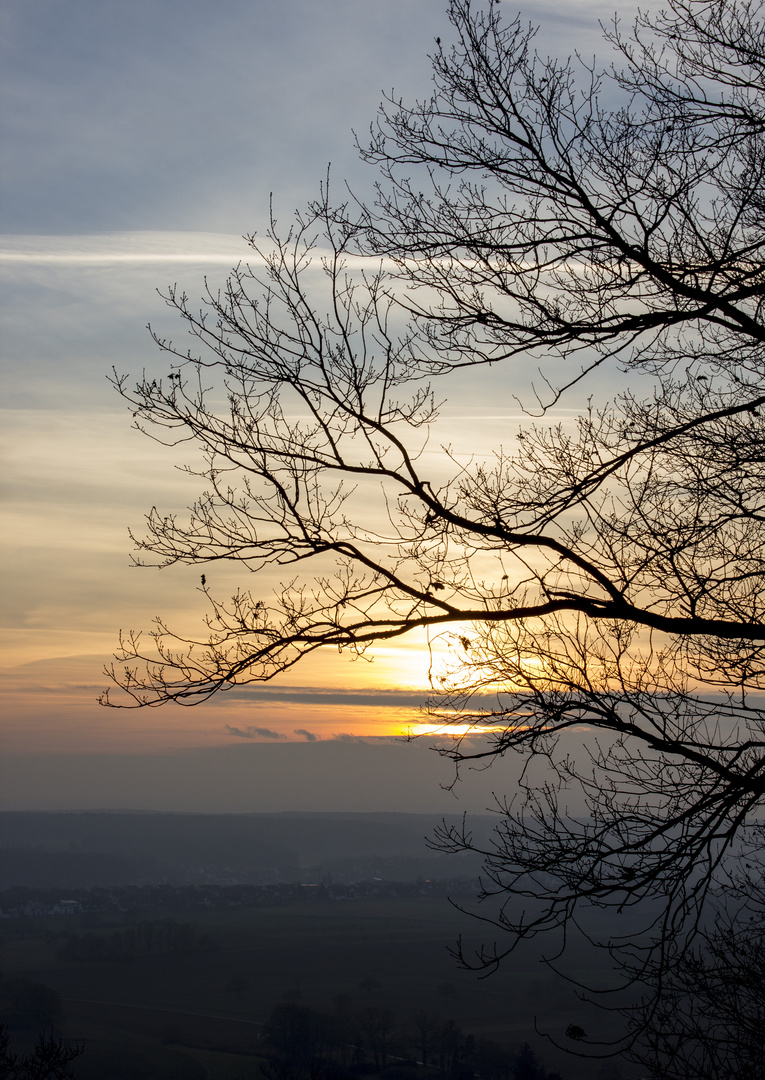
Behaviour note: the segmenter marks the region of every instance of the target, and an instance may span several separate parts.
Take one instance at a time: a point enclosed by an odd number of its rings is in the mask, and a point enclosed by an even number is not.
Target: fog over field
[[[438,822],[432,814],[265,814],[243,815],[7,812],[0,814],[0,1015],[13,1029],[15,1046],[27,1046],[35,1024],[51,1020],[67,1038],[84,1040],[84,1052],[75,1065],[82,1080],[184,1080],[254,1078],[274,1060],[280,1022],[293,1024],[286,1046],[296,1048],[301,1017],[346,1031],[345,1040],[366,1046],[370,1067],[376,1054],[371,1019],[388,1018],[390,1065],[417,1060],[424,1032],[431,1031],[435,1065],[450,1044],[445,1037],[471,1038],[477,1065],[511,1069],[520,1058],[558,1071],[563,1080],[630,1080],[635,1074],[626,1063],[585,1064],[560,1053],[540,1031],[559,1041],[574,1020],[594,1033],[610,1034],[603,1016],[579,1000],[569,984],[548,969],[537,946],[524,950],[498,974],[485,981],[460,968],[449,952],[461,937],[467,951],[486,941],[487,928],[459,909],[475,909],[478,865],[475,859],[436,855],[424,842]],[[588,962],[584,942],[569,961],[569,975]],[[475,816],[476,837],[487,837],[493,821]],[[606,967],[588,970],[589,976],[607,977]],[[342,1039],[332,1054],[344,1055]]]

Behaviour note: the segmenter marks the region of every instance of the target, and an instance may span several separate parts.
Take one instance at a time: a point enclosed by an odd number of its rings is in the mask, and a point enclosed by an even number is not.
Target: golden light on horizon
[[[413,738],[424,736],[435,736],[457,738],[473,735],[482,735],[503,732],[508,725],[504,724],[452,723],[431,724],[422,722],[408,725],[405,730],[401,730],[400,734]]]

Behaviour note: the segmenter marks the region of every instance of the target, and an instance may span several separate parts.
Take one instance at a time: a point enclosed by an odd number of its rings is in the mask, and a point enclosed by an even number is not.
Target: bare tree
[[[692,948],[678,955],[674,963],[657,980],[659,994],[647,996],[629,1018],[636,1038],[629,1055],[649,1071],[647,1075],[665,1080],[697,1080],[701,1077],[719,1080],[762,1080],[765,1076],[765,939],[763,935],[763,916],[765,909],[762,856],[762,825],[755,827],[735,871],[725,883],[719,901],[716,921],[705,929]]]
[[[411,1019],[411,1042],[416,1054],[420,1059],[419,1064],[425,1067],[434,1064],[433,1057],[443,1025],[437,1014],[420,1008],[413,1013]]]
[[[387,1059],[391,1034],[394,1026],[395,1015],[389,1010],[375,1006],[368,1006],[359,1013],[359,1022],[364,1047],[371,1052],[375,1066],[385,1067]]]
[[[274,601],[243,590],[227,601],[214,597],[203,574],[209,630],[198,642],[175,636],[159,621],[149,646],[127,633],[112,677],[128,696],[108,704],[194,703],[233,686],[272,678],[326,645],[358,652],[422,628],[445,639],[454,663],[434,678],[433,717],[487,732],[484,743],[445,739],[440,750],[456,762],[489,762],[513,751],[528,759],[520,792],[503,804],[493,845],[485,848],[487,919],[503,931],[499,943],[464,961],[491,967],[525,937],[571,928],[588,909],[646,909],[645,934],[623,942],[606,938],[636,977],[666,966],[702,918],[708,894],[765,793],[763,572],[765,337],[763,314],[765,35],[759,2],[670,0],[664,12],[604,31],[617,63],[604,70],[537,56],[532,30],[470,0],[453,0],[453,45],[436,43],[433,96],[413,106],[388,100],[363,152],[381,173],[375,204],[332,207],[327,191],[282,238],[274,225],[251,266],[238,266],[221,292],[209,289],[201,312],[174,288],[166,296],[197,340],[198,353],[158,340],[171,366],[167,378],[115,379],[139,425],[155,438],[201,450],[203,491],[186,521],[151,511],[137,557],[162,564],[238,561],[247,572],[282,566],[290,576]],[[541,369],[533,408],[542,415],[608,367],[622,371],[629,388],[610,402],[594,401],[573,426],[529,418],[512,449],[481,462],[442,455],[451,475],[429,474],[421,454],[439,408],[432,386],[458,368],[531,361]],[[467,831],[444,828],[439,841],[447,849],[477,848]],[[588,760],[569,754],[571,731],[587,731]]]

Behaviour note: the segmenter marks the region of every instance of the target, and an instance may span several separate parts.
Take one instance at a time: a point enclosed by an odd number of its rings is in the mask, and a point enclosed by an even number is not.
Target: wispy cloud
[[[239,738],[250,739],[256,739],[285,740],[287,736],[271,729],[258,727],[251,725],[243,729],[226,724],[225,727],[229,734]]]
[[[294,729],[294,734],[298,735],[302,737],[308,742],[314,742],[318,740],[318,735],[309,731],[305,729]]]
[[[229,266],[236,265],[242,257],[236,253],[216,254],[187,253],[183,254],[165,254],[144,252],[126,253],[116,252],[95,254],[70,252],[54,253],[50,252],[30,253],[0,251],[0,263],[7,264],[62,266],[100,266],[124,264],[150,265],[155,264],[217,264]],[[244,260],[251,263],[261,261],[255,256]]]
[[[137,231],[92,235],[64,236],[0,235],[0,264],[12,265],[71,266],[100,266],[126,264],[196,264],[233,266],[241,261],[262,266],[263,260],[242,237],[224,233],[194,232]]]

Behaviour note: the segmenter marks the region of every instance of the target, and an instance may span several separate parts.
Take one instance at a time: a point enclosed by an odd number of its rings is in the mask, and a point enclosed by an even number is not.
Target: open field
[[[530,1040],[550,1068],[557,1068],[566,1080],[592,1080],[609,1072],[556,1051],[535,1032],[535,1023],[559,1037],[573,1021],[593,1033],[604,1018],[578,1001],[571,988],[529,952],[510,959],[499,973],[483,980],[458,968],[448,949],[461,933],[477,942],[480,927],[437,896],[333,901],[318,899],[283,906],[179,911],[172,917],[192,925],[211,940],[211,949],[178,956],[158,956],[120,962],[73,962],[57,958],[55,952],[70,931],[83,932],[80,917],[7,920],[3,925],[2,971],[6,976],[21,975],[54,988],[63,998],[66,1014],[63,1033],[90,1043],[81,1068],[84,1080],[96,1079],[87,1065],[88,1056],[99,1061],[101,1079],[128,1080],[134,1075],[182,1080],[229,1080],[255,1071],[261,1026],[276,1003],[288,996],[318,1009],[329,1009],[344,994],[352,1010],[371,1005],[392,1009],[401,1024],[418,1009],[456,1020],[464,1032],[514,1045]],[[122,924],[126,916],[114,915],[93,932],[106,935]],[[166,909],[161,912],[141,911],[141,919],[169,917]],[[147,1057],[142,1067],[129,1064],[135,1055]],[[625,1079],[630,1069],[619,1066]]]

